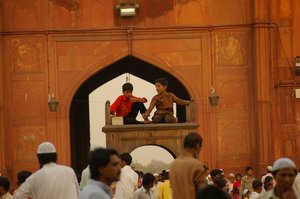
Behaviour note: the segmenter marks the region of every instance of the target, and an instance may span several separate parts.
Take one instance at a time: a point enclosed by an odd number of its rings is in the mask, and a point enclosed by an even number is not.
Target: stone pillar
[[[273,30],[272,26],[265,23],[270,21],[270,9],[268,5],[270,5],[270,0],[254,0],[254,10],[255,12],[254,21],[256,24],[254,27],[254,54],[255,60],[254,69],[255,86],[255,90],[257,109],[257,121],[256,142],[258,149],[257,159],[258,161],[258,173],[261,174],[265,172],[266,166],[273,162],[272,155],[273,152],[271,148],[272,137],[271,116],[272,112],[271,95],[272,91],[269,89],[272,88],[271,73],[271,66],[272,68],[271,59],[272,55],[271,44],[271,33]]]

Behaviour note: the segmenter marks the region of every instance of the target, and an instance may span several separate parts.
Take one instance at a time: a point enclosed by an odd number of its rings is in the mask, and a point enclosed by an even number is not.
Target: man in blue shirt
[[[119,179],[121,171],[120,161],[117,150],[111,149],[98,148],[91,152],[91,158],[89,162],[89,166],[91,174],[91,179],[89,184],[85,186],[79,196],[79,199],[112,199],[111,187],[110,189],[111,184]]]

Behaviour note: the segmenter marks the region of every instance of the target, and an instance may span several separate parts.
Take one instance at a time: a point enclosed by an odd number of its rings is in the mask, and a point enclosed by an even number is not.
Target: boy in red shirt
[[[150,122],[147,117],[143,116],[143,117],[145,121],[143,122],[137,121],[136,118],[139,112],[142,114],[145,113],[146,109],[143,103],[147,102],[147,99],[143,97],[144,98],[139,98],[132,95],[133,87],[134,86],[130,83],[125,83],[122,87],[123,95],[120,95],[116,100],[111,106],[110,108],[112,116],[122,116],[123,118],[124,124],[135,124],[148,123]]]

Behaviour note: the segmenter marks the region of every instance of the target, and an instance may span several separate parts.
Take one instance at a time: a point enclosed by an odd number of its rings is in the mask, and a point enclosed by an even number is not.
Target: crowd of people
[[[129,153],[125,153],[119,154],[115,149],[101,148],[96,148],[88,154],[89,163],[87,170],[83,170],[80,185],[72,168],[57,164],[57,152],[55,146],[49,142],[44,142],[39,145],[37,150],[37,154],[40,166],[39,170],[33,173],[26,171],[22,171],[18,173],[18,187],[11,196],[10,189],[10,183],[8,178],[4,176],[0,176],[0,199],[67,199],[145,199],[256,199],[300,199],[300,177],[295,164],[290,158],[281,158],[275,161],[273,166],[268,166],[266,174],[255,180],[253,167],[246,167],[244,177],[239,173],[225,175],[223,169],[213,169],[209,170],[208,166],[202,164],[198,158],[202,145],[202,137],[197,133],[190,133],[184,137],[183,149],[182,154],[171,163],[170,170],[163,170],[160,174],[156,173],[148,173],[142,174],[133,170],[131,166],[132,158]]]

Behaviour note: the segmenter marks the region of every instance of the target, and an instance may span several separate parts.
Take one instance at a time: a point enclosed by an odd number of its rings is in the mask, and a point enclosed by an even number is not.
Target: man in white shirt
[[[134,192],[133,199],[155,199],[153,190],[152,189],[155,179],[155,177],[150,173],[145,173],[143,177],[142,184],[141,188],[140,188]]]
[[[77,199],[79,192],[79,187],[76,176],[72,168],[65,166],[56,164],[57,158],[57,154],[55,146],[49,142],[42,142],[38,147],[37,153],[40,166],[40,169],[31,175],[19,188],[16,194],[13,198],[16,199],[28,199],[29,196],[32,199]]]
[[[262,182],[258,180],[254,180],[252,183],[253,190],[250,195],[249,199],[254,199],[258,198],[260,194],[262,191]]]
[[[128,153],[122,153],[124,154],[120,154],[121,164],[122,169],[121,170],[120,180],[116,183],[115,194],[113,198],[116,199],[132,199],[133,195],[133,194],[138,187],[138,176],[136,172],[130,167],[131,161],[132,163],[132,158],[130,154]]]

